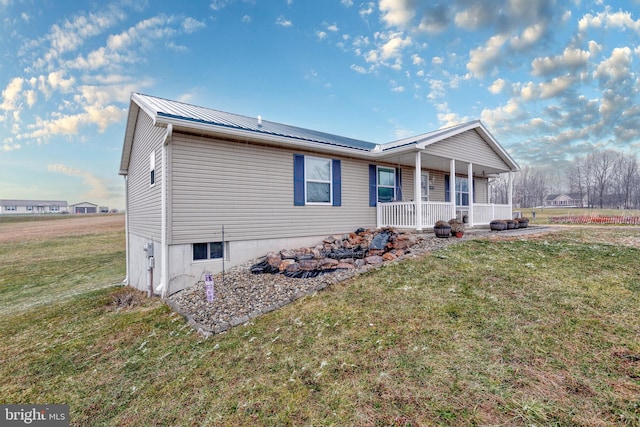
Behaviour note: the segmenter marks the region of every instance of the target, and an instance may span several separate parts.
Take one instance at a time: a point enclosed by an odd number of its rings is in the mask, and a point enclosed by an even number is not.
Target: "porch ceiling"
[[[421,164],[423,169],[427,169],[445,172],[450,172],[450,158],[436,156],[423,152],[421,154]],[[415,166],[415,152],[406,152],[398,155],[386,157],[385,160],[400,166],[414,168]],[[474,176],[484,176],[509,172],[508,168],[502,169],[474,163],[472,168]],[[467,174],[467,162],[456,160],[456,174]]]

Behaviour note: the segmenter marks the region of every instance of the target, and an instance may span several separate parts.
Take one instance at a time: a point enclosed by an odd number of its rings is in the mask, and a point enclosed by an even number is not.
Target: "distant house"
[[[63,213],[68,213],[68,204],[66,201],[38,200],[14,200],[2,199],[0,202],[0,215],[28,214]]]
[[[166,295],[195,283],[207,270],[214,273],[265,254],[269,250],[315,244],[328,235],[347,233],[357,229],[390,226],[420,230],[456,216],[467,218],[468,226],[487,224],[494,218],[512,218],[510,186],[509,204],[491,204],[488,180],[497,174],[519,171],[519,167],[479,120],[384,144],[379,144],[244,116],[135,93],[131,97],[119,172],[125,179],[127,284],[146,290],[152,277],[154,290]]]
[[[583,200],[580,193],[562,193],[560,194],[551,194],[546,196],[544,200],[544,207],[583,207]]]
[[[73,204],[75,205],[70,205],[70,212],[74,214],[96,214],[98,205],[87,202],[81,202],[83,203]]]

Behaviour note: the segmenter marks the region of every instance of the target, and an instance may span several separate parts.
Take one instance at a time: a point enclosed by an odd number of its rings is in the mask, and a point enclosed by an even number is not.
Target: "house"
[[[68,204],[66,201],[38,200],[14,200],[2,199],[0,202],[0,215],[31,214],[54,213],[68,213]]]
[[[165,296],[194,283],[207,271],[214,273],[265,254],[269,250],[312,245],[328,235],[350,232],[360,228],[391,226],[421,230],[432,226],[437,220],[463,216],[470,226],[487,224],[494,218],[511,218],[511,197],[508,205],[494,205],[489,199],[489,177],[519,171],[518,166],[479,120],[385,144],[379,144],[244,116],[136,93],[131,97],[119,172],[125,178],[126,206],[127,283],[139,289],[153,289]]]
[[[563,193],[559,194],[550,194],[544,197],[544,207],[583,207],[583,199],[580,193]]]
[[[96,214],[98,209],[97,207],[98,205],[87,202],[81,202],[81,203],[70,205],[70,212],[74,214]]]

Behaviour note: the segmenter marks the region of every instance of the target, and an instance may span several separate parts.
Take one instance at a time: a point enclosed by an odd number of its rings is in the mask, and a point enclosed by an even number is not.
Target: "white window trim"
[[[216,262],[229,261],[228,250],[228,242],[214,241],[209,242],[199,242],[191,244],[192,257],[191,258],[193,263]],[[203,259],[199,259],[197,260],[193,259],[194,255],[194,244],[206,244],[207,250],[207,258]],[[211,243],[222,243],[223,257],[219,258],[211,258],[210,247]]]
[[[333,162],[331,158],[325,158],[309,156],[304,155],[304,170],[305,174],[304,179],[305,205],[333,205]],[[307,166],[307,159],[325,161],[329,163],[329,181],[319,180],[313,180],[307,178],[307,173],[309,169]],[[309,202],[308,197],[309,193],[307,189],[307,182],[329,184],[329,202]]]
[[[397,197],[396,192],[396,175],[397,171],[396,168],[383,166],[377,166],[376,173],[376,189],[378,202],[380,202],[379,192],[379,188],[392,188],[393,194],[392,201],[395,201]],[[384,185],[380,185],[379,174],[380,169],[389,170],[393,171],[393,186]]]

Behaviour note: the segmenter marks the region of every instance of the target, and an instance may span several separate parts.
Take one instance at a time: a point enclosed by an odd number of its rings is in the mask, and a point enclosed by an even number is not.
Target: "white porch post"
[[[468,219],[468,223],[470,227],[474,227],[474,223],[473,219],[474,215],[473,200],[474,196],[473,187],[473,176],[472,163],[469,163],[467,172],[468,174],[468,186],[469,202]]]
[[[452,207],[452,218],[456,216],[456,199],[455,184],[456,176],[455,163],[455,159],[450,159],[450,171],[449,188],[450,200]]]
[[[511,216],[513,216],[513,173],[510,171],[508,174],[508,204],[511,212]]]
[[[416,228],[417,231],[422,231],[423,227],[422,226],[421,193],[421,151],[417,151],[415,155],[414,189],[415,216]]]

